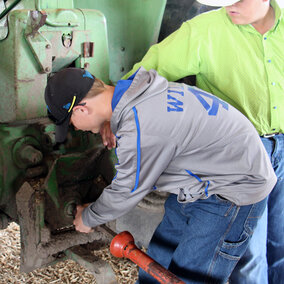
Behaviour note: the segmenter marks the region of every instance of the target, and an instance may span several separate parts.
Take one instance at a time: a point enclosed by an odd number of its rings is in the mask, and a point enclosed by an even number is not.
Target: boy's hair
[[[91,98],[105,91],[106,89],[106,84],[101,80],[97,78],[95,78],[95,80],[91,88],[85,97],[86,98]]]

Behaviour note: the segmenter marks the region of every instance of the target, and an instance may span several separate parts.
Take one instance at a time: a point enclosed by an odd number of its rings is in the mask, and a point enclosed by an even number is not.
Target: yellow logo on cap
[[[72,109],[76,100],[76,95],[75,97],[74,95],[73,100],[69,109],[68,110],[69,113]]]

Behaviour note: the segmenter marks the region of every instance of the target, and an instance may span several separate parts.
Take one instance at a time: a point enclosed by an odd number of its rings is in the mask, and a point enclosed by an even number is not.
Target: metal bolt
[[[46,67],[44,70],[46,71],[44,72],[50,72],[51,70],[51,68],[50,67]]]
[[[37,166],[39,167],[28,168],[25,173],[25,177],[29,178],[33,178],[37,177],[41,175],[45,172],[45,170],[43,166]]]
[[[50,43],[49,45],[48,43],[46,46],[46,49],[50,49],[51,47]]]
[[[76,213],[76,209],[77,203],[76,205],[75,201],[71,201],[67,203],[64,209],[65,216],[68,217],[74,217]]]
[[[32,146],[30,145],[25,145],[20,149],[19,153],[19,157],[21,161],[27,165],[35,165],[41,162],[43,158],[43,154]]]

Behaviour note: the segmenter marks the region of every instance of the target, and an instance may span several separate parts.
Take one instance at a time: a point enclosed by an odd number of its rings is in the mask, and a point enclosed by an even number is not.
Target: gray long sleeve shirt
[[[93,227],[117,218],[128,212],[149,193],[154,190],[165,191],[176,194],[179,202],[193,202],[198,199],[205,199],[213,194],[217,194],[241,206],[255,203],[264,199],[271,191],[276,182],[276,177],[265,149],[255,129],[248,119],[232,106],[216,97],[197,88],[183,84],[169,82],[153,70],[147,71],[142,66],[126,83],[127,87],[126,92],[114,95],[113,101],[115,101],[111,124],[112,131],[117,137],[117,149],[118,164],[116,165],[117,175],[110,185],[106,187],[98,199],[83,211],[82,218],[85,225]]]

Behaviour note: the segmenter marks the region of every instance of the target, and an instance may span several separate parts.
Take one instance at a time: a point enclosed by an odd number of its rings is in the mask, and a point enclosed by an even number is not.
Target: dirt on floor
[[[15,283],[29,283],[44,284],[81,283],[88,284],[86,283],[108,284],[106,283],[97,283],[93,275],[84,268],[72,260],[67,260],[45,268],[38,269],[29,273],[20,273],[20,231],[19,227],[16,223],[12,223],[4,230],[0,230],[0,284]],[[134,284],[138,277],[138,267],[130,261],[126,259],[119,259],[111,256],[108,247],[96,252],[95,254],[110,263],[117,277],[118,283],[129,284]]]

